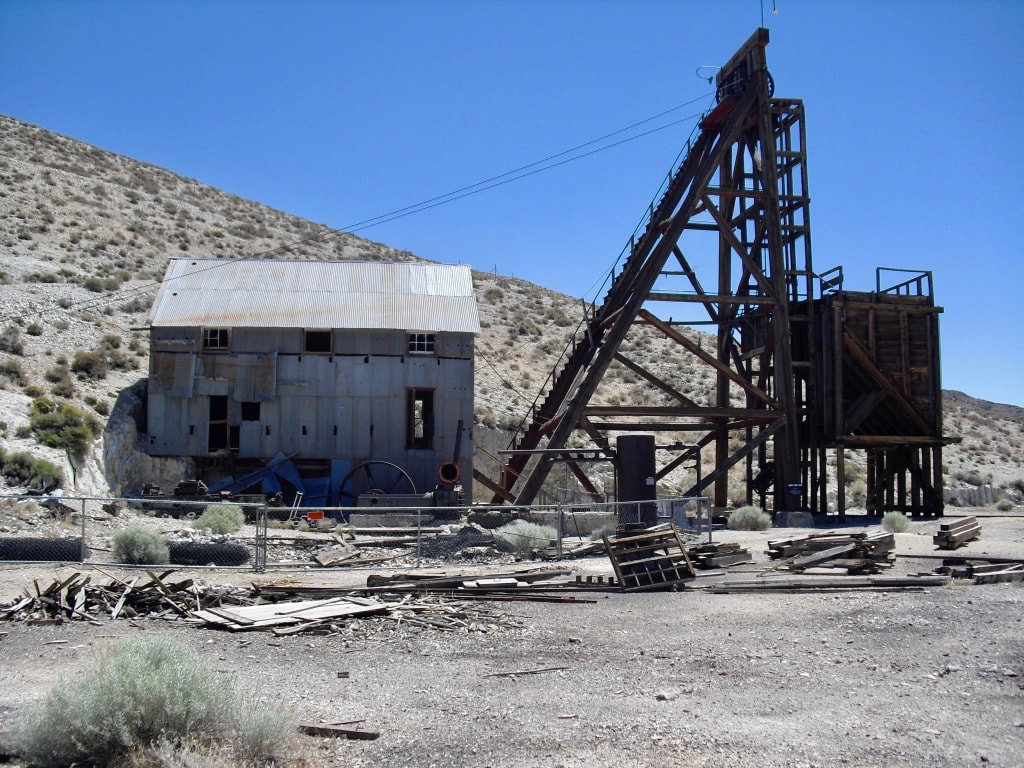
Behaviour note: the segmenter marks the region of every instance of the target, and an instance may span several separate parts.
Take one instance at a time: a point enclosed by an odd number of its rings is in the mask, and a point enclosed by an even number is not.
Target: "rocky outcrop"
[[[112,495],[124,497],[139,496],[145,483],[154,483],[165,489],[172,489],[179,482],[194,476],[194,468],[190,460],[173,457],[151,457],[145,451],[145,415],[148,380],[143,379],[119,393],[103,434],[103,463],[106,483]]]

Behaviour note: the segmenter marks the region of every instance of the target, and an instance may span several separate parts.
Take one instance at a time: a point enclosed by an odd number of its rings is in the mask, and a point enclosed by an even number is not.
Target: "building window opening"
[[[332,333],[328,330],[306,330],[304,334],[304,352],[313,354],[318,353],[324,353],[329,354],[332,350]]]
[[[407,434],[406,445],[407,449],[430,449],[432,445],[434,426],[433,390],[412,389],[407,391]]]
[[[241,421],[260,421],[260,402],[241,402]]]
[[[434,354],[436,346],[435,334],[431,333],[418,332],[408,333],[408,352],[411,354]]]
[[[210,396],[209,401],[208,446],[208,453],[214,453],[229,447],[228,417],[228,398],[224,396]]]
[[[205,350],[229,350],[229,330],[225,328],[204,328],[202,332],[202,348]]]

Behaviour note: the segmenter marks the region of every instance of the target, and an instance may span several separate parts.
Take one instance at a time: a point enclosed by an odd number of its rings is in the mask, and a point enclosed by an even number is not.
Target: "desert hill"
[[[8,455],[19,450],[65,466],[68,479],[78,490],[102,495],[110,492],[102,450],[95,446],[78,459],[69,460],[64,449],[42,445],[27,432],[30,406],[38,396],[73,405],[102,430],[120,394],[146,376],[148,340],[143,327],[152,298],[170,257],[396,260],[418,260],[414,254],[332,229],[213,188],[196,181],[0,115],[0,413],[0,445]],[[483,330],[478,342],[475,437],[479,448],[492,453],[506,446],[511,430],[524,418],[581,317],[580,300],[515,278],[478,270],[474,276]],[[1019,498],[1024,488],[1024,409],[979,401],[957,391],[945,395],[947,433],[964,439],[944,452],[948,485],[966,490],[992,485],[991,495]],[[629,352],[697,402],[708,402],[714,383],[675,348],[667,351],[655,340],[641,339]],[[607,403],[651,403],[660,396],[624,370],[612,369],[597,397]],[[847,480],[856,498],[857,473],[848,465]],[[489,460],[481,453],[476,464],[488,471]]]

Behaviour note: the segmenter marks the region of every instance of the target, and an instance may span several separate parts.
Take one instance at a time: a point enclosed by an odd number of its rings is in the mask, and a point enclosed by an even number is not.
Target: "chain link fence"
[[[271,506],[262,497],[219,500],[166,497],[120,498],[0,495],[0,562],[51,562],[140,565],[207,566],[253,569],[366,567],[408,569],[466,564],[498,564],[534,560],[558,560],[604,554],[603,537],[672,523],[693,545],[712,541],[711,503],[709,498],[673,498],[639,502],[508,507],[387,506],[387,497],[380,497],[372,507],[315,508]]]

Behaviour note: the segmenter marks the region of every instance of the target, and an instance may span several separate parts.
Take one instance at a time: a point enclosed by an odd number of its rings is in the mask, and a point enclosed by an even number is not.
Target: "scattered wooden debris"
[[[823,575],[855,575],[875,573],[882,569],[891,567],[894,561],[895,539],[893,533],[884,531],[873,531],[869,533],[860,532],[846,533],[830,532],[768,542],[767,554],[773,559],[787,559],[773,568]],[[824,567],[828,572],[821,572]]]
[[[244,588],[201,586],[191,577],[173,583],[168,578],[174,571],[158,573],[150,571],[144,576],[137,576],[128,582],[107,574],[95,581],[92,574],[75,573],[44,588],[34,581],[32,589],[6,606],[0,606],[0,619],[19,620],[34,623],[55,623],[77,619],[97,624],[99,618],[134,618],[142,616],[176,619],[187,616],[191,610],[204,606],[218,606],[224,604],[245,603],[248,599]]]
[[[513,671],[488,673],[483,677],[515,677],[557,671],[563,671],[569,669],[569,667],[563,666],[557,666],[555,667],[548,667]]]
[[[566,578],[571,572],[566,569],[532,569],[482,575],[454,574],[442,572],[419,572],[395,574],[388,576],[372,575],[367,578],[367,591],[375,591],[447,594],[464,598],[470,597],[488,600],[526,600],[546,602],[594,602],[556,593],[617,590],[617,586],[610,577],[576,577],[574,581]]]
[[[346,621],[375,617],[410,626],[446,631],[485,632],[520,626],[518,621],[481,605],[438,595],[388,595],[388,599],[360,597],[351,590],[291,586],[248,588],[205,585],[188,578],[173,582],[169,577],[174,571],[152,572],[125,581],[109,575],[95,581],[92,574],[75,573],[44,588],[37,583],[22,596],[5,605],[0,604],[0,620],[20,620],[33,625],[55,625],[67,620],[83,620],[102,627],[99,618],[169,618],[235,631],[269,630],[280,636],[308,632],[336,633]],[[280,600],[298,591],[305,593],[305,599]]]
[[[696,568],[703,570],[715,569],[753,562],[751,553],[748,549],[744,548],[738,543],[709,543],[694,545],[687,548],[690,560]]]
[[[937,573],[944,574],[955,579],[973,579],[976,584],[983,584],[1013,581],[1024,581],[1024,561],[1008,562],[994,562],[986,560],[962,559],[945,560],[943,565],[936,569]]]
[[[648,529],[640,533],[611,538],[605,536],[603,540],[618,581],[624,591],[644,591],[676,588],[695,578],[696,574],[687,554],[686,547],[675,524]]]
[[[297,730],[308,735],[343,738],[353,740],[375,740],[380,736],[379,732],[362,730],[357,728],[349,728],[344,726],[358,723],[363,721],[351,721],[351,723],[325,724],[302,723],[297,725]]]
[[[933,537],[933,542],[938,549],[952,550],[964,545],[970,541],[980,537],[981,527],[975,516],[967,516],[955,522],[940,524],[939,530]]]
[[[587,541],[576,544],[563,545],[560,554],[557,547],[549,547],[543,550],[540,555],[543,559],[552,560],[561,557],[562,559],[584,557],[603,553],[605,549],[603,541],[599,540]]]
[[[298,625],[306,629],[334,623],[343,618],[384,613],[388,611],[388,606],[378,601],[355,597],[337,597],[329,599],[287,602],[225,608],[210,608],[190,612],[193,618],[211,626],[216,626],[235,631],[246,631]]]
[[[717,593],[772,591],[784,592],[814,590],[825,591],[845,591],[858,590],[881,591],[915,591],[930,587],[942,586],[950,581],[948,576],[907,576],[903,577],[883,576],[841,576],[835,577],[802,575],[796,576],[781,576],[727,581],[707,587],[707,591]]]

